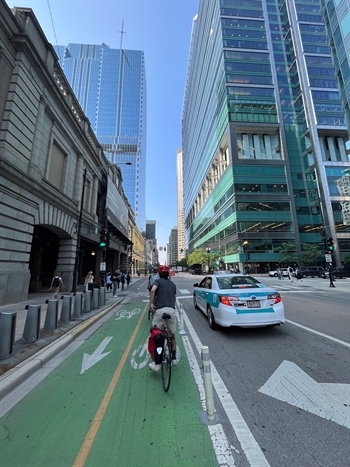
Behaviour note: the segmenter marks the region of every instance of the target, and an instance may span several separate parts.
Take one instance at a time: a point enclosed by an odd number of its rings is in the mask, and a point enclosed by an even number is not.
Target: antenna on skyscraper
[[[121,34],[120,43],[120,50],[121,54],[125,59],[129,67],[130,67],[130,64],[126,55],[122,47],[123,41],[123,36],[126,32],[124,30],[124,18],[122,21],[122,26],[121,31],[117,31]]]

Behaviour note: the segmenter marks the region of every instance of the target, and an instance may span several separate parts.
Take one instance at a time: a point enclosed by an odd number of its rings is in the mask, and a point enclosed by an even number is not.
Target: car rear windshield
[[[264,285],[254,278],[250,276],[235,276],[231,277],[217,277],[217,282],[220,289],[228,289],[249,288],[264,287]]]

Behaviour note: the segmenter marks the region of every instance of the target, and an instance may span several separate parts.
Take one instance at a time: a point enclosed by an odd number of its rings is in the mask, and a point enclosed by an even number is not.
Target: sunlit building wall
[[[183,195],[183,180],[182,157],[182,150],[180,147],[177,151],[176,160],[177,187],[177,212],[178,234],[178,256],[177,254],[178,260],[183,259],[186,255],[185,251],[184,232]]]
[[[323,227],[326,235],[334,238],[336,243],[334,264],[340,265],[340,255],[350,250],[350,227],[342,221],[340,199],[345,196],[337,189],[337,180],[345,176],[350,165],[346,147],[348,139],[344,115],[319,2],[291,0],[245,0],[200,0],[192,32],[182,120],[182,144],[183,158],[185,242],[190,252],[197,248],[210,248],[219,252],[225,265],[244,264],[248,254],[250,266],[261,273],[278,264],[280,256],[279,249],[283,243],[293,242],[296,246],[292,261],[302,264],[302,244],[315,245],[323,254]],[[324,264],[324,257],[320,256],[318,263]],[[248,242],[245,251],[242,242]]]

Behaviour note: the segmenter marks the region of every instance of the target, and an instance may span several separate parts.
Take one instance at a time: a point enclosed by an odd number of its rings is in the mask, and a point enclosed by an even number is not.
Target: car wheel
[[[308,276],[304,273],[303,275],[302,273],[302,277],[305,278]]]
[[[217,324],[216,324],[214,316],[212,310],[210,306],[208,306],[207,313],[208,322],[211,329],[215,329],[217,328]]]
[[[277,273],[276,274],[275,272],[274,277],[277,277]]]
[[[197,304],[196,296],[194,294],[193,296],[193,300],[195,309],[199,309],[198,305]]]

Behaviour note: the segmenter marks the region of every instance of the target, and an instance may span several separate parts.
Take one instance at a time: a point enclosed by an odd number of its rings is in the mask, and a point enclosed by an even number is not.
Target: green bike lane
[[[146,349],[150,323],[147,318],[148,306],[143,302],[121,304],[117,307],[110,318],[77,349],[7,413],[0,421],[0,467],[20,467],[24,466],[51,467],[113,467],[117,466],[134,467],[162,465],[166,467],[185,466],[216,466],[217,462],[207,427],[199,421],[198,416],[202,409],[181,337],[177,334],[177,344],[181,355],[179,364],[173,368],[171,385],[168,394],[163,391],[160,373],[151,372],[148,367],[150,360]]]

